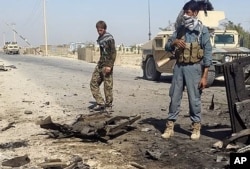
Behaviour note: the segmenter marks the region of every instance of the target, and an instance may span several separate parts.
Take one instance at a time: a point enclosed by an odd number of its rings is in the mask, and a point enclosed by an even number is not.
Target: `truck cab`
[[[17,42],[6,42],[3,48],[5,54],[19,54],[19,45],[18,47]]]
[[[211,38],[211,42],[213,47],[213,52],[212,50],[213,56],[213,64],[215,68],[215,73],[216,77],[222,75],[223,72],[222,67],[223,64],[243,57],[247,57],[250,56],[250,49],[243,47],[240,46],[240,37],[237,31],[235,30],[214,30],[213,34]]]

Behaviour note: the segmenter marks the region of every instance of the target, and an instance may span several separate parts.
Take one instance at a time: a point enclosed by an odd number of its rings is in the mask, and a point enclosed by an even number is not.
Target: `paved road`
[[[12,71],[23,76],[25,81],[27,80],[33,83],[38,87],[42,89],[52,97],[63,107],[76,114],[84,111],[88,111],[87,107],[94,101],[89,90],[89,83],[92,72],[96,64],[78,60],[62,57],[27,56],[17,55],[8,55],[0,54],[0,60],[4,62],[5,66],[12,65],[16,66],[17,69],[13,69]],[[136,113],[152,111],[156,113],[167,106],[168,102],[168,88],[170,84],[168,80],[163,80],[162,82],[158,83],[141,79],[142,72],[140,68],[131,68],[119,66],[115,66],[114,71],[114,108],[116,112],[125,113]]]
[[[66,107],[70,112],[81,113],[88,110],[87,108],[94,101],[90,93],[89,84],[92,72],[96,64],[74,59],[62,57],[39,56],[11,55],[0,54],[0,60],[6,65],[4,66],[12,65],[16,66],[15,73],[23,76],[25,81],[29,81],[46,92],[58,102],[62,107]],[[170,86],[171,78],[170,76],[164,76],[160,82],[154,82],[141,79],[142,71],[139,67],[137,68],[115,66],[114,71],[114,108],[117,112],[129,114],[134,113],[148,112],[158,114],[163,116],[167,113],[162,111],[163,109],[167,109],[169,102],[168,91]],[[203,94],[203,102],[205,106],[210,103],[212,95],[215,94],[215,102],[218,102],[218,107],[227,103],[224,83],[218,82],[215,85],[205,90]],[[187,102],[187,97],[184,93],[183,104],[184,106],[183,111],[188,111]]]

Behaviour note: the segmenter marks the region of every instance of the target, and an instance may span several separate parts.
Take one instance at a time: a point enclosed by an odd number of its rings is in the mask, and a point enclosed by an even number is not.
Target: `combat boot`
[[[103,104],[98,104],[92,109],[95,111],[103,112],[105,109],[105,105]]]
[[[114,112],[112,108],[113,108],[113,105],[106,105],[105,107],[105,111],[108,113],[110,113]]]
[[[174,122],[172,121],[168,121],[166,124],[166,128],[164,132],[161,136],[162,138],[167,139],[171,137],[172,136],[174,136]]]
[[[199,140],[200,136],[200,134],[201,124],[199,123],[193,123],[192,126],[193,131],[192,132],[191,136],[191,140]]]

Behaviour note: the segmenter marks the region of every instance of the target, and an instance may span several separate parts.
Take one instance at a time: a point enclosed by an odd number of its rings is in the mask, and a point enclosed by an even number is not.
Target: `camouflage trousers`
[[[97,104],[102,104],[107,106],[111,106],[113,101],[113,69],[110,74],[106,75],[103,74],[102,68],[98,68],[100,67],[97,65],[94,70],[90,83],[90,88],[93,96],[96,101]],[[105,101],[100,91],[100,87],[103,82],[104,88]]]

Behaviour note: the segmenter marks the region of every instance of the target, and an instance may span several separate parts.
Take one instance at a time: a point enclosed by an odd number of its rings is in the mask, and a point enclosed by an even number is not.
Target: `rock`
[[[219,142],[214,143],[212,147],[215,148],[219,148],[220,150],[223,146],[223,142],[221,141],[217,141]]]
[[[17,157],[7,160],[6,160],[2,162],[2,166],[17,167],[19,167],[29,163],[30,161],[30,160],[28,156],[29,155],[26,155]]]
[[[29,110],[25,110],[24,113],[25,114],[32,114],[33,112]]]

